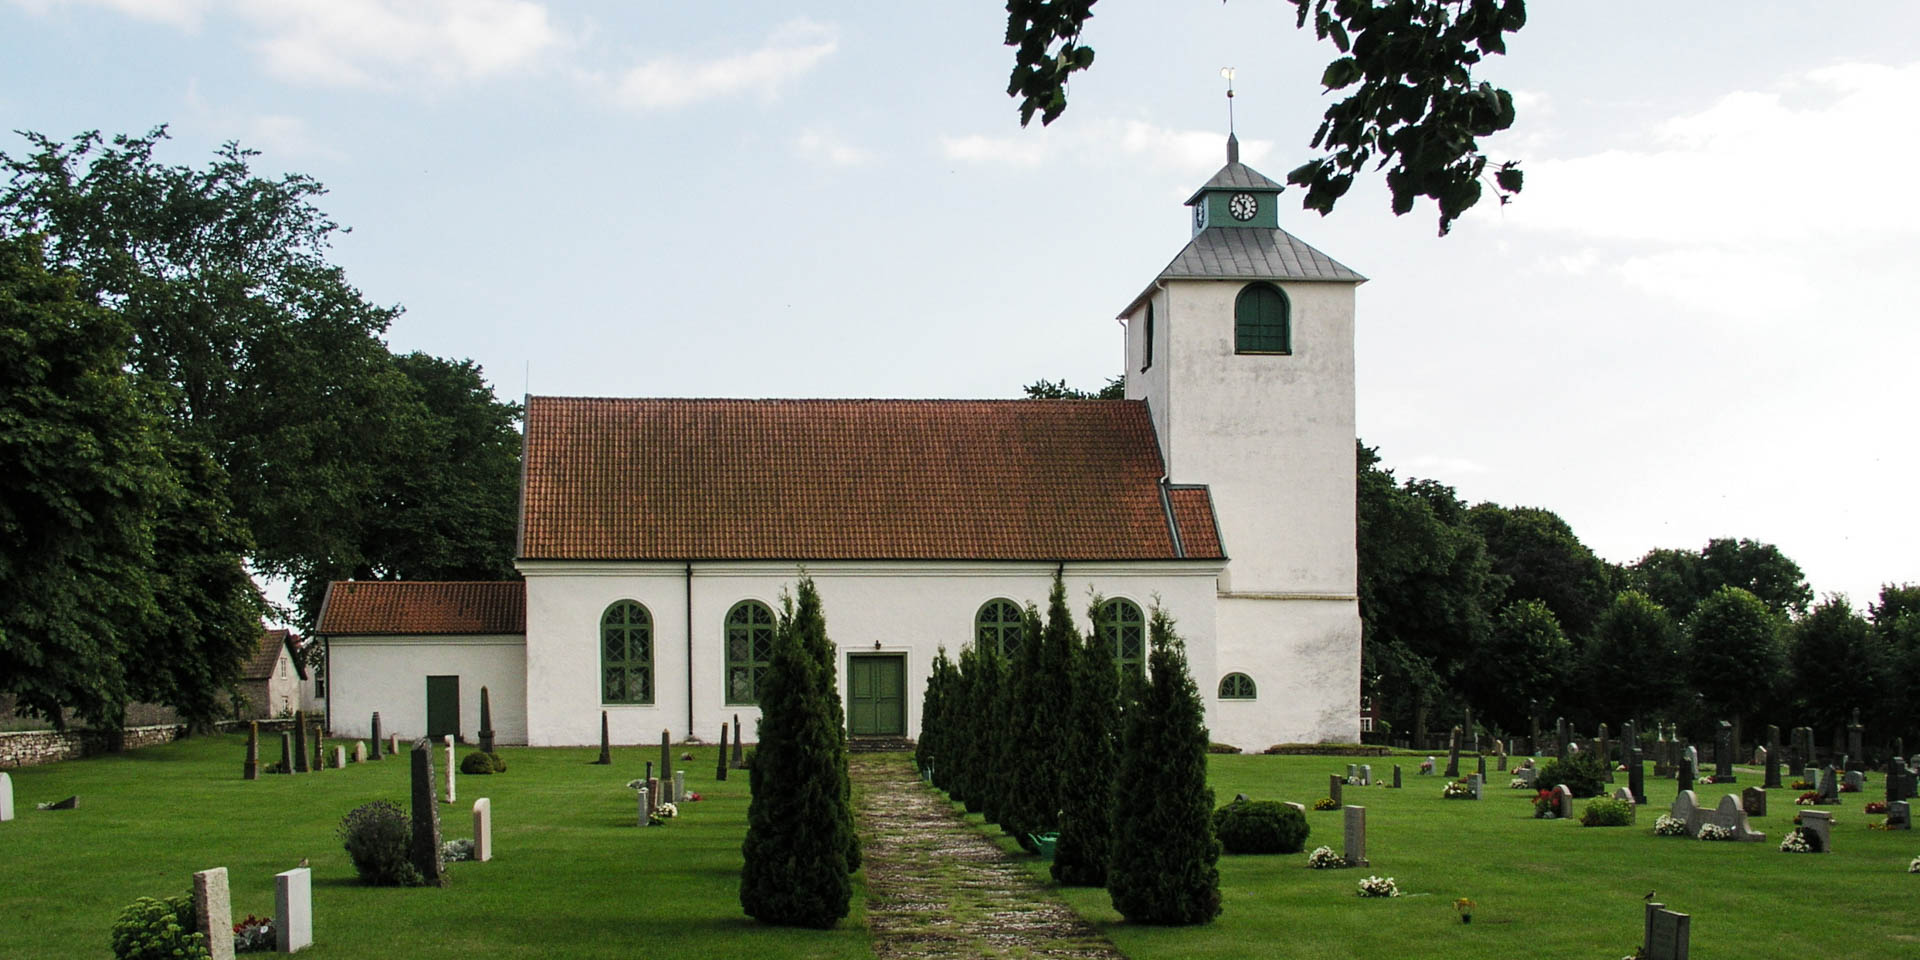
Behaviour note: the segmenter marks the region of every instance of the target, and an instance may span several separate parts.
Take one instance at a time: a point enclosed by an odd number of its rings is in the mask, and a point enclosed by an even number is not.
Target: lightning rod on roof
[[[1230,66],[1221,68],[1220,73],[1227,83],[1226,94],[1229,111],[1229,136],[1227,145],[1228,163],[1237,163],[1239,159],[1237,138],[1235,134],[1233,103],[1234,92],[1233,83],[1235,68]]]

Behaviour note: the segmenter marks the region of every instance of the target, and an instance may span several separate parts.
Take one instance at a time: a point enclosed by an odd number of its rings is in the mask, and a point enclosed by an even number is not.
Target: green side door
[[[848,718],[849,734],[853,736],[902,736],[905,730],[904,657],[899,655],[860,655],[849,657],[849,689]]]
[[[457,740],[461,739],[459,722],[460,712],[458,676],[427,676],[426,680],[427,714],[427,737],[437,742],[442,736],[451,735]]]

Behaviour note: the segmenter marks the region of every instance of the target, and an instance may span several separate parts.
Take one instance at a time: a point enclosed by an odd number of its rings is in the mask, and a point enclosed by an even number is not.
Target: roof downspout
[[[688,723],[685,738],[690,741],[694,736],[694,688],[693,665],[694,643],[693,604],[693,568],[689,561],[685,566],[686,660],[687,669],[686,686]]]

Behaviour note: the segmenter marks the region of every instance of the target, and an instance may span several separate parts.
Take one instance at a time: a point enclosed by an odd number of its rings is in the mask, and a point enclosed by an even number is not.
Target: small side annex
[[[527,743],[525,590],[522,582],[350,581],[332,583],[318,621],[317,634],[326,641],[331,694],[327,722],[336,737],[369,738],[373,712],[382,713],[382,733],[411,738],[449,734],[471,742],[479,731],[480,689],[487,686],[497,742],[509,744]]]

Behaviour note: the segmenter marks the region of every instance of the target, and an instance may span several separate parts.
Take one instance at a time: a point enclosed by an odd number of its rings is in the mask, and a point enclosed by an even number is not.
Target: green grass
[[[229,867],[237,916],[272,913],[272,875],[308,857],[314,872],[316,957],[871,957],[857,886],[854,917],[828,932],[763,928],[740,914],[736,887],[746,804],[745,776],[713,782],[713,748],[695,748],[689,785],[709,797],[664,829],[634,828],[630,780],[657,750],[621,749],[612,768],[590,765],[597,749],[503,750],[511,769],[501,776],[459,778],[461,803],[442,806],[445,837],[469,836],[471,799],[489,795],[495,808],[495,862],[454,864],[445,890],[360,887],[333,831],[342,814],[366,800],[407,798],[405,760],[247,783],[239,778],[243,738],[228,735],[13,772],[19,819],[0,826],[0,957],[105,957],[113,917],[136,896],[182,893],[198,868]],[[1345,800],[1368,806],[1370,868],[1314,872],[1300,855],[1223,857],[1224,914],[1212,925],[1194,928],[1138,928],[1118,921],[1103,891],[1064,889],[1061,894],[1135,960],[1275,956],[1292,960],[1623,956],[1638,944],[1644,893],[1692,915],[1694,956],[1762,960],[1920,957],[1920,877],[1903,872],[1920,847],[1920,834],[1869,831],[1861,805],[1882,793],[1877,774],[1863,794],[1843,794],[1833,855],[1787,855],[1775,847],[1793,815],[1790,790],[1773,791],[1773,815],[1753,821],[1770,839],[1759,845],[1653,838],[1650,822],[1673,798],[1672,780],[1649,781],[1653,799],[1633,828],[1583,828],[1570,821],[1534,821],[1525,795],[1498,777],[1484,802],[1440,800],[1441,778],[1414,776],[1417,760],[1406,758],[1406,790],[1347,787]],[[1217,795],[1312,802],[1347,761],[1333,757],[1214,756],[1211,769]],[[1308,845],[1342,846],[1339,812],[1310,812]],[[1362,901],[1352,891],[1367,872],[1396,877],[1404,897]],[[78,811],[38,812],[34,803],[80,794]],[[1759,779],[1744,768],[1740,785],[1696,790],[1705,804]],[[1478,902],[1472,926],[1460,925],[1450,901],[1465,896]],[[1374,758],[1373,769],[1390,777],[1392,761]]]
[[[109,930],[120,909],[136,897],[182,894],[196,870],[225,865],[230,874],[235,917],[273,914],[273,875],[309,857],[313,875],[315,946],[304,954],[319,958],[674,957],[870,958],[859,911],[838,930],[822,932],[763,927],[742,915],[736,897],[747,800],[745,772],[714,782],[715,748],[693,748],[688,785],[708,799],[682,805],[682,817],[659,829],[635,827],[635,794],[624,787],[659,750],[618,749],[613,766],[591,766],[598,749],[501,750],[510,767],[504,775],[458,777],[459,803],[441,806],[444,838],[471,837],[471,801],[491,797],[495,859],[489,863],[454,863],[446,889],[373,888],[360,885],[334,831],[342,815],[363,802],[386,798],[407,806],[409,774],[405,757],[317,773],[242,781],[243,735],[219,735],[111,756],[13,770],[17,820],[0,825],[0,955],[9,959],[110,957]],[[76,811],[37,812],[35,803],[79,794]]]

